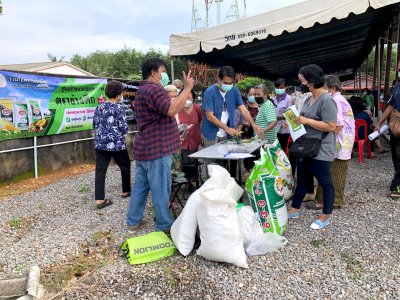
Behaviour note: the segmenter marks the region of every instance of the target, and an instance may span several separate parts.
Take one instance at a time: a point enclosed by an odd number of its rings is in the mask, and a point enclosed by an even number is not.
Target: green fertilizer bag
[[[176,248],[171,239],[163,232],[159,231],[160,232],[153,232],[142,236],[130,238],[125,240],[121,246],[120,250],[128,260],[128,263],[132,265],[141,264],[147,263],[159,260],[172,255],[176,252]]]
[[[261,157],[255,164],[250,175],[246,181],[246,190],[249,199],[254,211],[259,214],[259,220],[264,232],[271,232],[281,234],[286,230],[288,217],[287,216],[287,210],[283,195],[284,194],[283,189],[282,179],[279,175],[279,173],[268,153],[261,147],[260,149]]]
[[[292,168],[290,162],[285,153],[282,149],[277,138],[274,143],[265,145],[265,150],[267,151],[279,173],[280,177],[282,178],[283,190],[283,196],[285,200],[292,198],[294,191],[294,181],[292,173]]]

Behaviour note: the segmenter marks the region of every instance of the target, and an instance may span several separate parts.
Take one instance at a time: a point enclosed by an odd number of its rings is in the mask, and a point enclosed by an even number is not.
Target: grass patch
[[[9,225],[11,228],[16,230],[20,228],[21,224],[21,219],[17,218],[19,217],[14,217],[9,221]]]
[[[349,273],[349,278],[353,280],[360,280],[363,272],[364,272],[364,270],[361,265],[361,262],[359,261],[349,253],[343,253],[341,256],[342,260],[346,263],[347,270],[350,274]]]
[[[314,239],[310,241],[310,244],[315,247],[323,246],[325,243],[325,239]]]
[[[162,269],[166,277],[168,286],[171,288],[175,286],[178,282],[178,278],[176,278],[170,267],[166,267]]]
[[[94,233],[91,242],[85,241],[79,245],[79,254],[67,262],[57,265],[52,266],[44,270],[41,275],[41,282],[50,293],[58,293],[64,290],[73,289],[75,284],[76,286],[79,280],[83,280],[92,273],[97,270],[108,265],[109,261],[115,257],[117,251],[112,243],[112,236],[111,231],[99,231]]]
[[[90,191],[89,187],[85,186],[83,186],[79,188],[78,192],[85,193]]]

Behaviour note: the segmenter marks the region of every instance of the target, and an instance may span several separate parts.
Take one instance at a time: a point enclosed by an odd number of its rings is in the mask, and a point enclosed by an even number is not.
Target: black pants
[[[285,134],[279,134],[278,132],[277,137],[283,151],[285,151],[287,146],[289,137],[290,135],[289,133]],[[295,173],[297,165],[297,158],[290,154],[290,149],[289,151],[289,156],[288,158],[292,168],[292,174],[294,178],[295,174]]]
[[[390,186],[390,190],[393,191],[397,191],[400,186],[400,138],[396,138],[391,132],[390,134],[390,140],[392,155],[392,159],[395,170],[395,174]]]
[[[332,162],[312,159],[301,159],[297,167],[297,185],[294,196],[292,204],[292,208],[300,209],[303,199],[307,192],[308,188],[307,186],[310,176],[315,176],[317,179],[319,184],[322,188],[323,194],[323,214],[331,214],[333,209],[333,205],[335,197],[335,190],[334,186],[331,172],[331,168]]]
[[[105,181],[106,173],[111,159],[112,157],[119,167],[121,171],[122,185],[122,192],[125,193],[131,192],[131,164],[127,150],[126,149],[121,151],[106,151],[96,150],[96,160],[95,183],[95,200],[105,200]]]

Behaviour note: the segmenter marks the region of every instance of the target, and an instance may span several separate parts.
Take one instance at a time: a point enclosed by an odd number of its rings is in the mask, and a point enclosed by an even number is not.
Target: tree
[[[1,0],[0,1],[0,15],[3,13],[2,2]]]
[[[59,59],[55,56],[54,56],[50,53],[47,54],[49,60],[51,61],[49,62],[63,62],[65,57],[63,56]]]

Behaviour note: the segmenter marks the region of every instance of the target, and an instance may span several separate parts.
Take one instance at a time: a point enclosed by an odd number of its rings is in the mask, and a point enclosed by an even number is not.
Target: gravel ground
[[[140,266],[129,266],[125,259],[115,257],[102,267],[88,274],[56,299],[274,299],[400,299],[400,203],[386,198],[393,170],[389,152],[373,160],[366,159],[365,165],[360,165],[355,158],[350,164],[346,189],[346,206],[334,212],[332,225],[321,231],[312,231],[309,226],[319,213],[304,209],[301,219],[289,221],[289,228],[285,235],[290,243],[279,251],[268,255],[248,258],[249,269],[241,269],[227,264],[211,262],[195,255],[185,258],[177,254],[162,261]],[[117,249],[127,235],[125,223],[128,200],[120,198],[120,176],[117,166],[110,166],[106,190],[107,197],[115,201],[114,205],[100,211],[96,210],[94,204],[94,172],[63,180],[44,188],[0,201],[0,278],[12,277],[25,272],[30,265],[37,264],[43,269],[53,265],[62,264],[79,253],[79,246],[86,241],[92,241],[96,232],[111,230],[113,248]],[[137,235],[155,230],[151,209],[149,205],[145,217],[149,222]],[[12,224],[19,229],[11,228]]]

